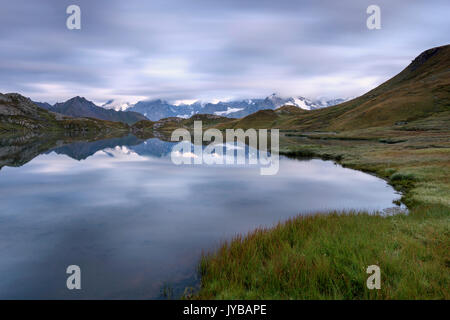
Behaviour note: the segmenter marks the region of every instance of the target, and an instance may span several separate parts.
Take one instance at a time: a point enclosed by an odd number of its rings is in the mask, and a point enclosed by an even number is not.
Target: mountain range
[[[160,99],[145,101],[139,101],[135,105],[125,101],[112,99],[99,106],[88,100],[83,97],[78,96],[61,103],[57,103],[53,105],[45,102],[34,102],[40,107],[53,112],[73,117],[84,117],[112,121],[118,121],[131,125],[142,120],[146,120],[157,121],[164,118],[175,117],[183,118],[187,119],[196,114],[210,114],[232,118],[241,118],[251,114],[260,110],[269,109],[275,109],[287,105],[295,106],[305,110],[313,110],[338,104],[346,101],[346,99],[335,99],[331,100],[323,99],[311,100],[300,96],[298,97],[282,98],[275,94],[273,94],[263,99],[250,99],[213,103],[208,103],[196,102],[192,104],[184,104],[176,105]]]
[[[324,99],[312,100],[300,96],[298,97],[282,98],[275,94],[273,94],[263,99],[248,99],[214,103],[210,103],[196,102],[192,104],[185,104],[175,105],[160,99],[145,101],[140,101],[134,105],[129,102],[110,100],[101,106],[104,108],[124,111],[125,110],[141,113],[149,119],[153,121],[157,121],[163,118],[173,117],[188,118],[196,114],[212,114],[220,116],[225,116],[229,118],[240,118],[261,110],[268,109],[275,109],[285,105],[292,105],[307,110],[312,110],[332,106],[346,101],[348,99],[336,99],[330,100]]]
[[[121,122],[131,125],[142,120],[147,120],[147,118],[140,113],[129,111],[117,111],[100,107],[96,105],[92,102],[82,97],[77,96],[64,102],[51,105],[47,103],[35,102],[40,107],[53,112],[72,117],[94,118],[102,120]]]

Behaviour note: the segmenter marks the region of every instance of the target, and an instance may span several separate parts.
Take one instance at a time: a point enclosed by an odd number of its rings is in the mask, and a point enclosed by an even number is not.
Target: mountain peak
[[[62,103],[67,104],[73,104],[71,103],[84,104],[95,105],[94,103],[88,100],[84,97],[78,96],[74,96],[76,97],[71,98],[64,102]]]

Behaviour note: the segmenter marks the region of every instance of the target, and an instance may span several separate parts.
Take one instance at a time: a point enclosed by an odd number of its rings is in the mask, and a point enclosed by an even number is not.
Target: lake
[[[170,292],[178,298],[186,286],[198,286],[197,267],[201,253],[216,248],[222,241],[262,226],[270,226],[297,215],[333,209],[352,209],[383,210],[395,207],[393,201],[401,197],[383,180],[358,171],[344,168],[332,162],[315,159],[299,160],[280,157],[278,174],[270,176],[261,175],[258,165],[175,165],[171,160],[170,153],[175,144],[154,138],[144,140],[131,136],[90,142],[79,142],[35,150],[3,151],[2,166],[0,173],[0,299],[157,299],[166,297],[164,293]],[[81,269],[81,290],[68,290],[66,286],[66,267],[77,264]],[[11,152],[11,158],[5,157],[5,152]]]

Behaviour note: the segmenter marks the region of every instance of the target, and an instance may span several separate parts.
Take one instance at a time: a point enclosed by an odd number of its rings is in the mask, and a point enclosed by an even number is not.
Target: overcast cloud
[[[99,103],[114,98],[135,102],[144,99],[161,98],[169,100],[204,100],[264,97],[274,92],[284,96],[300,95],[312,98],[323,96],[331,98],[355,96],[367,91],[398,73],[416,56],[425,49],[449,43],[450,19],[450,1],[394,0],[327,1],[245,0],[140,0],[128,1],[110,0],[80,1],[20,0],[10,1],[0,0],[0,92],[18,92],[38,101],[57,102],[79,95]],[[366,9],[371,3],[381,6],[382,30],[368,30],[366,26]],[[72,4],[80,5],[82,30],[67,30],[66,25],[66,7]]]

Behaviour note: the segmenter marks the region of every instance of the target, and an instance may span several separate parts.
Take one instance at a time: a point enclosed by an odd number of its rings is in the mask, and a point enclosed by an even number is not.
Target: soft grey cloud
[[[274,92],[286,95],[345,97],[361,94],[396,74],[423,50],[448,43],[449,20],[446,15],[450,8],[449,1],[376,0],[376,4],[381,7],[382,30],[370,30],[366,28],[366,9],[373,1],[344,1],[192,0],[151,0],[121,1],[117,0],[3,1],[0,16],[0,92],[16,91],[38,100],[53,102],[67,99],[75,95],[81,95],[98,102],[114,98],[135,101],[148,98],[162,98],[171,100],[196,99],[204,100],[252,97],[262,97]],[[68,30],[66,26],[66,7],[71,4],[80,5],[82,14],[82,30]]]

